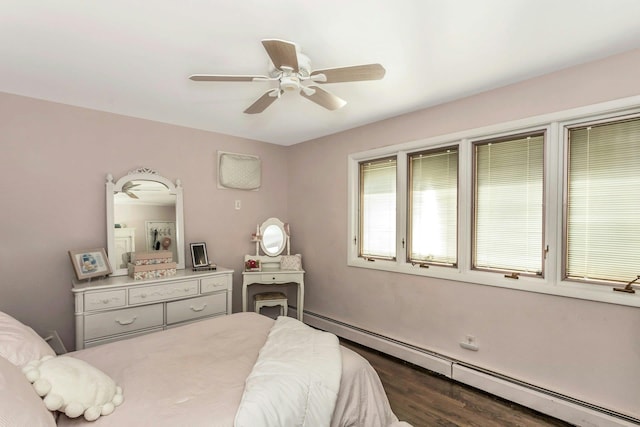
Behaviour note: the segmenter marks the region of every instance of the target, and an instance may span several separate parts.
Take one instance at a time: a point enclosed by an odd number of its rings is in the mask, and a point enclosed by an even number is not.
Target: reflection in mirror
[[[164,184],[160,182],[148,180],[131,180],[124,183],[120,191],[115,191],[114,200],[117,204],[124,205],[128,204],[139,205],[175,205],[175,194],[171,194],[169,188]]]
[[[286,247],[288,251],[289,236],[287,224],[282,223],[278,218],[268,218],[259,228],[260,242],[260,246],[265,255],[274,257],[280,255]]]
[[[284,234],[283,230],[273,223],[272,225],[267,226],[262,235],[263,249],[266,255],[275,255],[279,254],[282,250],[284,245]]]
[[[131,172],[114,183],[111,176],[107,176],[107,218],[108,254],[114,275],[126,275],[131,251],[146,252],[157,250],[167,250],[172,252],[173,260],[178,264],[177,268],[184,268],[182,189],[179,182],[175,185],[170,181],[149,169],[141,169]]]
[[[178,259],[177,248],[175,241],[175,219],[176,194],[172,194],[167,186],[157,181],[141,180],[133,180],[125,183],[121,192],[114,193],[114,219],[116,247],[115,260],[119,268],[127,268],[130,252],[141,251],[167,250],[172,252],[173,259]]]

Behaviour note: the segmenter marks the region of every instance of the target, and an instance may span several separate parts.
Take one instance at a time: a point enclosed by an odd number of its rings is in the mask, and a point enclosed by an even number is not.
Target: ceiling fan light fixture
[[[290,75],[292,76],[283,76],[280,81],[280,85],[281,89],[288,92],[295,91],[300,89],[300,81],[298,77],[296,76]]]
[[[309,87],[305,86],[301,86],[301,90],[303,91],[305,95],[310,96],[314,95],[316,91],[313,89]]]
[[[321,74],[315,74],[309,77],[314,82],[321,82],[319,83],[326,82],[327,80],[327,78],[325,74],[319,73]]]

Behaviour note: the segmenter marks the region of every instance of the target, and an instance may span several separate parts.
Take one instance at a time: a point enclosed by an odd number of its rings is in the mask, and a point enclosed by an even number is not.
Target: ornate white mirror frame
[[[289,226],[277,218],[269,218],[260,225],[257,230],[259,238],[256,244],[256,256],[259,256],[258,244],[266,256],[273,257],[279,256],[286,248],[288,256],[290,253],[290,237]]]
[[[119,179],[114,183],[112,174],[108,174],[106,178],[106,191],[107,245],[108,255],[112,270],[112,276],[128,275],[128,268],[119,268],[116,252],[115,229],[115,207],[114,196],[118,193],[129,190],[124,186],[133,181],[148,181],[160,183],[166,187],[170,195],[175,195],[175,241],[177,252],[177,269],[185,269],[184,236],[183,191],[180,180],[176,180],[175,184],[168,179],[160,175],[154,170],[146,168],[142,168],[131,171]]]

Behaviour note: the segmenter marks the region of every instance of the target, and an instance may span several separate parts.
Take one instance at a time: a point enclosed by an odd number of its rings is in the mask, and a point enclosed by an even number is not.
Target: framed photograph
[[[69,254],[76,276],[78,280],[83,280],[95,277],[108,275],[112,273],[109,261],[104,248],[95,248],[97,249],[77,250],[70,250]]]
[[[207,243],[202,242],[198,243],[191,243],[190,246],[191,251],[192,263],[193,268],[206,267],[210,266],[210,264],[207,253],[206,244]]]

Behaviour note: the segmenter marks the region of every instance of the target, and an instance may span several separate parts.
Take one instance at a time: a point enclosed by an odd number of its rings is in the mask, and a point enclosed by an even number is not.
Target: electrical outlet
[[[462,348],[473,351],[478,351],[479,347],[475,336],[471,335],[466,335],[464,339],[464,340],[459,343]]]
[[[235,208],[236,210],[240,210],[241,208],[241,200],[235,200]]]

